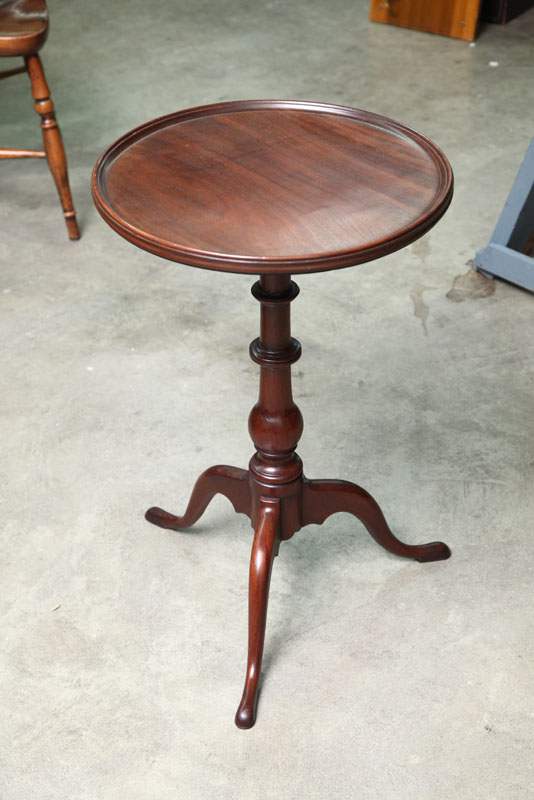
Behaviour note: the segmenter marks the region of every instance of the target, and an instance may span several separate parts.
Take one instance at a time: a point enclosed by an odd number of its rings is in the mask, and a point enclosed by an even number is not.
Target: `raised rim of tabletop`
[[[388,117],[348,106],[308,101],[260,99],[222,102],[188,108],[156,118],[137,127],[120,137],[101,154],[93,170],[91,185],[92,195],[97,209],[108,225],[124,238],[140,248],[163,258],[199,268],[246,274],[285,273],[300,274],[325,271],[352,266],[370,261],[401,249],[422,236],[442,217],[451,202],[453,191],[453,172],[448,160],[440,148],[425,136],[407,126]],[[179,245],[144,231],[123,220],[106,200],[105,172],[110,163],[126,149],[149,133],[176,123],[206,116],[246,111],[282,109],[315,112],[346,117],[365,124],[373,124],[396,135],[402,134],[417,143],[436,165],[439,178],[434,201],[426,212],[409,225],[392,235],[357,247],[334,251],[285,257],[258,257],[206,251]]]

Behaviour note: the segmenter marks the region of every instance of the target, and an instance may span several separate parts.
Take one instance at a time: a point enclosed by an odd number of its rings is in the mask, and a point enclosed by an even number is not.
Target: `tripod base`
[[[349,512],[360,520],[377,543],[393,554],[423,562],[448,559],[451,553],[447,545],[441,542],[413,545],[402,543],[391,531],[379,506],[370,494],[356,484],[339,480],[308,480],[303,477],[277,488],[260,485],[252,472],[225,465],[210,467],[197,480],[185,513],[181,518],[156,507],[149,509],[145,516],[148,521],[161,527],[179,531],[187,528],[198,520],[216,493],[222,494],[230,500],[236,512],[248,515],[255,530],[250,564],[248,659],[244,691],[235,719],[236,725],[241,728],[250,728],[255,724],[259,681],[265,634],[270,577],[274,558],[278,553],[280,542],[290,538],[301,528],[309,524],[321,524],[331,515],[338,512]]]
[[[288,539],[307,524],[321,524],[331,515],[338,512],[350,512],[361,521],[378,544],[393,554],[423,562],[446,559],[450,556],[449,548],[439,541],[415,546],[403,543],[392,533],[376,501],[362,488],[346,481],[330,480],[308,480],[304,477],[302,461],[295,451],[303,429],[302,414],[293,400],[291,384],[291,366],[300,358],[300,344],[290,334],[290,305],[299,293],[298,286],[285,274],[266,274],[252,288],[252,294],[261,304],[260,336],[251,343],[250,356],[260,367],[259,399],[249,415],[249,431],[256,450],[250,461],[248,470],[222,465],[211,467],[198,478],[184,515],[180,518],[155,506],[147,511],[146,520],[164,528],[181,531],[198,520],[215,494],[220,493],[229,498],[236,512],[248,515],[255,530],[250,564],[248,658],[244,691],[235,720],[239,728],[251,728],[255,722],[259,680],[263,650],[271,569],[281,541]]]

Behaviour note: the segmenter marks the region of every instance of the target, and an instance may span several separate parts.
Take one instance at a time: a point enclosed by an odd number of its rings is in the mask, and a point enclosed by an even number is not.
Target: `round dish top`
[[[94,201],[101,215],[114,230],[136,245],[165,258],[200,267],[247,273],[314,272],[353,265],[387,254],[419,238],[443,216],[452,196],[452,170],[442,151],[426,138],[391,119],[348,107],[292,101],[239,101],[188,109],[152,121],[123,136],[103,153],[94,169],[92,187]]]

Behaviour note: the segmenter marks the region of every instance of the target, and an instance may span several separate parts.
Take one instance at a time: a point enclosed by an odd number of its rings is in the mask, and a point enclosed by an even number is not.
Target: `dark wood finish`
[[[371,0],[370,7],[370,20],[413,29],[425,32],[439,34],[470,41],[476,37],[480,7],[482,0],[433,0],[429,2],[425,0]]]
[[[428,230],[440,218],[452,195],[452,174],[448,162],[437,147],[421,135],[390,119],[350,108],[292,101],[244,101],[212,105],[175,113],[143,125],[114,143],[100,158],[93,174],[93,196],[98,209],[110,226],[134,244],[163,257],[200,267],[250,273],[323,271],[369,261],[408,244]]]
[[[221,157],[220,176],[215,171],[212,185],[208,179],[209,139],[202,125],[203,146],[190,156],[177,149],[173,122],[166,161],[160,135],[179,114],[141,128],[117,143],[99,160],[92,179],[95,202],[105,220],[126,237],[161,255],[161,239],[145,230],[154,208],[163,213],[162,195],[168,196],[170,204],[164,224],[177,231],[168,247],[173,259],[181,252],[186,254],[186,263],[238,271],[251,271],[254,260],[261,277],[251,291],[260,304],[260,336],[250,344],[250,356],[260,367],[259,396],[249,416],[249,430],[255,449],[247,470],[226,466],[211,467],[199,477],[185,513],[181,518],[154,506],[145,517],[160,527],[181,530],[195,523],[217,492],[228,497],[236,511],[248,515],[255,530],[250,563],[248,660],[243,696],[236,715],[236,725],[247,729],[255,723],[272,563],[282,541],[289,539],[306,524],[321,524],[333,513],[345,511],[360,519],[377,543],[393,554],[426,562],[449,558],[449,548],[440,542],[418,545],[404,544],[392,534],[376,501],[364,489],[345,481],[307,481],[296,449],[303,429],[303,419],[292,395],[291,366],[301,355],[300,343],[291,336],[290,305],[300,292],[288,273],[288,266],[297,264],[301,271],[338,268],[395,249],[423,232],[446,211],[452,192],[452,175],[445,157],[430,143],[396,124],[352,110],[288,103],[285,112],[278,103],[228,104],[229,119],[215,125],[213,150]],[[270,192],[288,213],[288,228],[294,235],[294,246],[286,241],[288,255],[258,261],[260,249],[244,263],[239,246],[224,254],[219,247],[213,261],[202,250],[178,243],[187,230],[200,234],[217,202],[227,206],[226,225],[234,229],[226,232],[215,214],[211,241],[236,242],[241,235],[247,248],[251,248],[250,226],[255,227],[256,245],[260,247],[261,227],[266,248],[271,223],[276,227],[278,211],[259,201],[245,214],[245,180],[250,180],[255,192]],[[296,123],[303,131],[301,156],[295,143],[290,151],[294,171],[284,175],[275,151],[287,154],[288,141],[283,122],[285,116],[293,137]],[[324,255],[324,263],[304,250],[306,229],[313,233],[316,220],[328,218],[331,223],[315,236],[330,248]],[[365,156],[356,159],[361,171],[346,182],[356,150],[348,146],[348,164],[343,162],[342,149],[351,139],[345,127],[346,120],[358,133],[357,139]],[[360,192],[369,192],[369,214],[360,199],[360,216],[369,223],[367,242],[362,224],[352,213],[355,194],[347,183],[361,181]],[[186,213],[198,220],[182,220],[167,185],[167,172],[178,192],[186,191]],[[371,220],[381,216],[373,206],[383,197],[387,212],[377,225],[386,236],[377,242]],[[404,152],[404,168],[395,168],[387,151],[373,152],[373,141],[378,149],[389,143],[397,155]],[[319,203],[330,203],[327,216],[315,215],[306,200],[309,194]],[[268,149],[262,147],[261,125],[254,124],[251,114],[241,114],[252,105],[259,121],[264,122]],[[195,122],[213,117],[209,108],[180,116]],[[194,186],[187,189],[181,168],[191,184],[201,183],[198,208],[193,202]],[[352,236],[357,246],[336,251],[335,244]],[[257,156],[266,157],[274,171],[269,179]],[[131,158],[132,151],[146,136],[148,147]],[[312,152],[316,159],[317,191],[312,180]],[[141,221],[136,228],[132,215],[137,203]],[[417,143],[408,159],[407,136]],[[233,212],[234,202],[244,215],[240,221]],[[329,126],[339,116],[344,122],[340,128]],[[235,188],[234,179],[243,170],[240,188]],[[224,116],[224,106],[218,105],[215,117]],[[370,118],[377,129],[369,137]],[[128,223],[119,215],[118,209],[130,216]],[[385,141],[380,135],[382,124],[387,132]],[[199,160],[198,176],[194,172],[195,158]],[[339,169],[339,181],[334,181],[334,170]],[[113,196],[113,213],[107,201]],[[441,165],[432,172],[428,164]],[[320,134],[314,141],[314,126]]]
[[[23,71],[27,71],[30,79],[35,108],[41,119],[41,126],[45,151],[23,150],[12,148],[0,148],[0,160],[5,159],[29,157],[46,158],[60,198],[69,237],[73,239],[79,239],[79,231],[69,185],[66,157],[51,97],[38,51],[45,42],[48,30],[48,16],[45,0],[0,0],[0,56],[20,56],[24,58],[24,66],[0,73],[0,78],[9,77]]]
[[[280,530],[279,520],[280,514],[280,499],[261,497],[258,507],[258,519],[253,542],[250,564],[249,579],[249,616],[248,639],[248,655],[245,684],[241,701],[236,713],[235,722],[238,727],[244,729],[252,727],[255,722],[259,683],[265,635],[269,589],[273,560],[278,553]]]
[[[207,469],[198,479],[195,485],[185,514],[181,517],[177,517],[157,507],[153,507],[146,512],[145,516],[147,520],[164,528],[176,530],[182,530],[194,524],[203,514],[209,503],[216,494],[221,494],[225,496],[231,501],[236,512],[251,516],[251,495],[247,471],[226,465],[219,465]]]
[[[350,512],[361,521],[378,544],[393,554],[422,562],[448,559],[450,549],[442,541],[419,545],[408,545],[397,539],[391,531],[376,501],[362,488],[346,481],[326,480],[309,481],[303,476],[302,463],[295,451],[303,429],[302,415],[292,399],[291,366],[300,356],[300,345],[290,334],[290,303],[298,294],[298,286],[285,275],[265,275],[253,287],[253,294],[261,303],[260,337],[250,344],[251,358],[260,366],[259,398],[249,417],[249,431],[256,450],[246,471],[226,466],[210,468],[198,479],[184,517],[177,517],[157,507],[147,511],[146,519],[160,527],[182,530],[197,521],[216,492],[229,497],[236,511],[249,515],[256,532],[251,557],[249,599],[249,654],[244,692],[236,717],[237,726],[245,729],[254,725],[264,639],[271,565],[280,541],[290,539],[300,528],[310,524],[321,524],[331,515],[338,512]]]
[[[314,480],[305,482],[303,489],[302,502],[303,525],[312,524],[322,524],[330,515],[340,512],[350,512],[363,523],[375,541],[385,549],[395,555],[414,559],[420,562],[426,562],[448,559],[451,554],[448,546],[441,542],[436,542],[420,545],[408,545],[397,539],[391,531],[379,506],[370,494],[360,487],[350,482],[338,480]]]

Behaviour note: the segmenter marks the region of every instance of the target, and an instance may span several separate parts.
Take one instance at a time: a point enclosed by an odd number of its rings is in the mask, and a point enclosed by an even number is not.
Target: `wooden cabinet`
[[[386,23],[432,33],[463,39],[470,41],[475,38],[480,9],[483,0],[433,0],[429,2],[425,0],[371,0],[370,13],[371,21]]]

